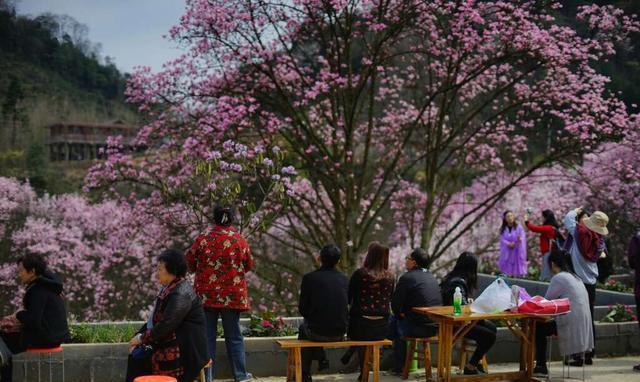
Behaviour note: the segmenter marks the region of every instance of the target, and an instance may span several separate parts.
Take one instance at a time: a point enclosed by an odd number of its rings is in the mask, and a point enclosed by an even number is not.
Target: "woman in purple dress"
[[[527,267],[526,238],[524,229],[516,222],[515,215],[510,211],[505,211],[503,215],[503,220],[500,232],[500,248],[499,267],[501,272],[509,276],[523,276],[527,274]]]

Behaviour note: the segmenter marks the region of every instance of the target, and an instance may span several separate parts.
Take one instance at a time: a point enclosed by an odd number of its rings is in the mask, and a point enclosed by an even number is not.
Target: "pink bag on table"
[[[544,314],[559,314],[569,312],[570,308],[570,303],[569,299],[563,298],[565,299],[548,300],[540,296],[533,296],[530,300],[526,301],[519,305],[518,310],[519,313]]]

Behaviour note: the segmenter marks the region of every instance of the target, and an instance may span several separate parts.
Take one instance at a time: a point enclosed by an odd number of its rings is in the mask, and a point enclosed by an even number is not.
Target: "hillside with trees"
[[[77,166],[66,164],[62,166],[50,167],[44,144],[47,125],[58,122],[83,122],[98,123],[117,120],[133,123],[137,122],[137,116],[131,107],[125,104],[123,94],[127,76],[119,71],[110,57],[100,57],[100,44],[93,44],[87,39],[88,27],[65,15],[44,14],[34,17],[18,15],[12,2],[0,0],[0,175],[29,179],[37,189],[45,189],[57,193],[78,189],[84,171],[77,172]]]

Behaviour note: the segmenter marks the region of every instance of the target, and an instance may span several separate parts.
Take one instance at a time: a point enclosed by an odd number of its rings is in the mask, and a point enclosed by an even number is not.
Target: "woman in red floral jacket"
[[[222,320],[226,348],[235,381],[244,381],[252,378],[251,374],[246,371],[246,366],[243,339],[239,323],[240,313],[249,309],[249,302],[247,285],[245,274],[253,268],[253,261],[248,244],[242,236],[231,227],[234,220],[234,208],[217,206],[214,210],[214,217],[215,227],[207,234],[199,236],[187,253],[187,259],[190,272],[195,273],[195,291],[202,298],[207,322],[207,333],[210,356],[213,362],[210,379],[212,380],[216,363],[216,331],[219,316]]]

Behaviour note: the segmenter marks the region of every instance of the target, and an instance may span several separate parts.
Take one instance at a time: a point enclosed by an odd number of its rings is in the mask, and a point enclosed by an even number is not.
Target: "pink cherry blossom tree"
[[[46,194],[38,198],[28,185],[21,185],[13,179],[0,178],[0,205],[7,206],[13,199],[16,203],[12,210],[20,209],[25,217],[14,228],[8,240],[10,248],[0,261],[0,291],[3,301],[12,301],[14,310],[21,305],[20,294],[16,294],[16,257],[28,251],[44,255],[51,269],[60,275],[64,282],[65,294],[71,318],[83,320],[118,319],[139,319],[140,312],[152,304],[158,285],[154,282],[155,258],[160,252],[173,244],[174,240],[162,221],[139,206],[113,201],[91,204],[83,197],[76,195],[50,196]],[[20,199],[13,198],[8,191],[20,189]]]
[[[0,177],[0,242],[5,241],[15,227],[20,225],[29,208],[30,203],[37,197],[34,191],[27,183],[21,183],[17,180],[13,178]]]
[[[637,202],[640,196],[640,126],[636,120],[636,127],[626,131],[622,138],[618,142],[605,144],[597,151],[586,156],[584,163],[578,170],[578,177],[588,188],[588,196],[585,201],[586,207],[601,210],[607,213],[610,219],[609,229],[611,233],[608,243],[610,253],[618,263],[622,263],[631,237],[640,229],[640,207]]]
[[[514,186],[538,169],[560,161],[574,160],[631,127],[625,104],[604,89],[608,80],[589,65],[595,60],[603,60],[615,52],[615,46],[638,28],[637,20],[610,6],[581,7],[577,13],[588,31],[585,35],[555,22],[553,10],[561,5],[551,0],[544,6],[532,1],[469,1],[436,0],[350,1],[306,0],[288,1],[190,0],[179,24],[171,30],[170,36],[189,50],[156,74],[142,67],[131,79],[128,95],[151,119],[139,135],[139,144],[160,149],[135,161],[125,154],[117,165],[115,159],[91,173],[89,186],[109,185],[123,180],[157,189],[166,203],[189,201],[190,209],[207,208],[215,198],[203,199],[203,187],[193,187],[198,160],[215,157],[224,141],[245,146],[250,158],[258,147],[285,147],[284,161],[294,166],[310,185],[289,204],[288,241],[298,250],[310,252],[328,240],[339,244],[346,255],[345,268],[354,269],[358,253],[365,247],[393,195],[409,180],[425,193],[419,242],[435,260],[444,254]],[[478,178],[506,171],[512,180],[492,189],[474,208],[457,217],[443,233],[435,233],[454,196]],[[224,168],[214,167],[216,177]]]
[[[546,208],[554,211],[559,221],[568,210],[584,203],[590,194],[587,185],[583,182],[574,169],[555,166],[551,168],[539,169],[513,187],[470,227],[464,230],[464,234],[452,245],[446,253],[435,261],[430,269],[441,273],[449,270],[453,261],[464,251],[471,251],[481,256],[481,260],[489,266],[495,265],[498,253],[498,243],[499,229],[504,211],[509,210],[515,213],[519,223],[523,224],[522,218],[527,208],[531,208],[533,213],[531,217],[532,222],[540,224],[540,212]],[[496,188],[501,188],[513,181],[513,175],[503,172],[476,178],[471,185],[461,190],[452,197],[447,209],[442,215],[433,236],[439,241],[441,235],[445,235],[462,216],[477,209]],[[400,252],[396,254],[400,259],[420,241],[421,225],[425,220],[418,213],[410,214],[411,211],[423,211],[419,208],[406,210],[403,208],[408,205],[424,206],[426,198],[425,193],[418,190],[417,185],[408,185],[404,188],[410,192],[397,192],[391,205],[394,212],[395,229],[391,237]],[[533,265],[539,263],[538,239],[536,235],[528,235],[529,246],[529,258]],[[477,219],[479,211],[470,215],[472,219]],[[464,228],[460,226],[454,234],[461,233]],[[400,267],[404,262],[397,261]]]

